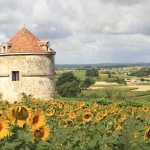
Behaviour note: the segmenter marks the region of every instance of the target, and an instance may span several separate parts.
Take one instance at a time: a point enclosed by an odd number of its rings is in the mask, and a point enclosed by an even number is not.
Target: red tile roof
[[[49,42],[47,41],[38,41],[38,43],[40,46],[44,46]]]
[[[45,44],[45,40],[44,43],[41,41],[36,37],[29,31],[25,28],[24,28],[22,29],[11,39],[6,43],[10,46],[11,46],[8,50],[7,52],[9,53],[13,53],[17,52],[15,53],[22,52],[20,53],[25,52],[47,52],[44,48],[40,47]],[[39,44],[40,42],[44,44],[41,45]]]

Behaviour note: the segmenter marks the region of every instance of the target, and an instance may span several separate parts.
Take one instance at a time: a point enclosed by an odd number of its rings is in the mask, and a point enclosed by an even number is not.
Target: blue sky
[[[0,0],[0,43],[7,41],[18,32],[21,28],[25,27],[41,40],[49,40],[51,44],[51,48],[56,51],[56,55],[55,60],[56,64],[72,64],[117,63],[127,63],[146,62],[150,62],[150,0],[35,0]]]

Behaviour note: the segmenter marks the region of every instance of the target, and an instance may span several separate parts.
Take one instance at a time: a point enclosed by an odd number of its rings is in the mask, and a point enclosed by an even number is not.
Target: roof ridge
[[[23,28],[14,35],[8,42],[10,42],[18,35],[23,32],[29,32],[27,33],[33,36],[33,37],[39,41],[40,41],[36,36],[31,33],[28,29],[24,27],[25,28]]]

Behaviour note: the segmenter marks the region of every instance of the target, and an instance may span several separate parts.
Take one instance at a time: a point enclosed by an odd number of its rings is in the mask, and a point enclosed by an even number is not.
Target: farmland
[[[113,76],[125,79],[129,78],[131,82],[126,85],[119,84],[114,82],[109,82],[108,74],[103,74],[99,69],[99,77],[92,77],[95,83],[85,90],[82,90],[80,94],[76,97],[62,97],[57,93],[55,99],[51,99],[47,100],[34,98],[32,96],[22,93],[22,100],[11,103],[5,100],[1,100],[0,119],[0,145],[3,150],[7,149],[9,150],[13,149],[24,150],[34,149],[39,150],[109,150],[147,150],[150,146],[150,120],[149,122],[150,114],[150,92],[149,77],[141,77],[146,79],[146,82],[141,81],[138,77],[126,75],[131,71],[129,68],[127,74],[121,69],[111,70],[102,70],[104,71],[117,72]],[[85,73],[85,69],[74,69],[73,70],[74,75],[82,81],[86,78]],[[64,72],[69,70],[62,70],[56,73],[56,83],[59,76]],[[133,71],[138,69],[136,68],[132,68]]]
[[[99,77],[93,77],[94,81],[95,79],[95,84],[93,84],[90,88],[94,93],[95,89],[96,89],[100,88],[99,93],[101,90],[105,90],[102,88],[107,88],[112,87],[112,85],[114,84],[107,81],[111,80],[108,78],[108,74],[102,73],[103,72],[108,72],[112,73],[112,77],[117,77],[121,79],[130,79],[131,82],[127,84],[127,86],[120,85],[117,85],[113,86],[113,89],[118,87],[119,86],[118,89],[120,89],[119,92],[122,88],[122,90],[125,88],[129,88],[131,90],[132,96],[135,92],[134,91],[149,91],[150,89],[150,82],[140,82],[141,78],[144,78],[148,80],[150,79],[149,77],[138,77],[127,75],[130,73],[134,71],[138,71],[137,70],[142,67],[137,66],[139,67],[132,67],[109,69],[104,68],[100,70],[99,71]],[[74,75],[80,79],[80,80],[84,80],[86,78],[85,73],[86,70],[76,69],[74,67],[73,71]],[[56,74],[56,80],[63,72],[63,71]],[[88,93],[91,91],[84,91],[84,93]],[[103,84],[96,84],[101,82],[102,83],[103,81]],[[97,90],[96,93],[98,93]],[[147,93],[146,95],[148,95]]]

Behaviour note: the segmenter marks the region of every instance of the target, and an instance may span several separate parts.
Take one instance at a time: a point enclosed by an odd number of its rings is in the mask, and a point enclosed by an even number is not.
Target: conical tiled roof
[[[13,53],[17,52],[15,53],[22,52],[20,53],[27,52],[48,52],[38,44],[41,41],[36,37],[29,31],[25,28],[24,28],[22,29],[13,37],[12,36],[12,40],[11,38],[7,43],[11,43],[12,46],[9,48],[7,52],[9,53]]]

